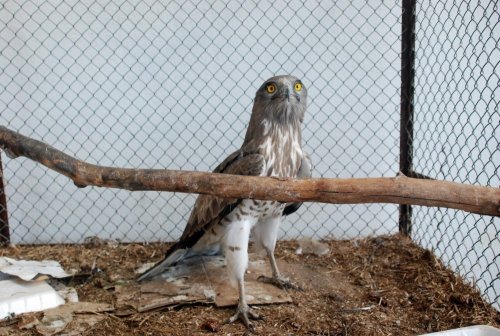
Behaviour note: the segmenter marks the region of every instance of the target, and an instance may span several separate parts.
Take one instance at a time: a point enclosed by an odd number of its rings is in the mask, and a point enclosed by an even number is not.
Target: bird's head
[[[253,114],[259,114],[259,118],[263,120],[276,121],[282,123],[287,123],[295,121],[302,122],[306,108],[307,98],[307,91],[301,80],[296,77],[289,75],[282,75],[268,78],[257,91],[254,102]]]
[[[290,75],[274,76],[265,81],[257,91],[254,102],[252,113],[245,137],[243,145],[250,148],[259,147],[264,138],[276,132],[282,134],[294,134],[300,138],[301,136],[301,124],[303,120],[306,108],[307,98],[307,90],[301,81],[296,77]]]

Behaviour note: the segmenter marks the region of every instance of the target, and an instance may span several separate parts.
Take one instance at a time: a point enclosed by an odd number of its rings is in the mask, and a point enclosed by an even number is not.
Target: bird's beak
[[[288,102],[290,101],[290,90],[289,88],[285,88],[285,89],[280,90],[280,92],[274,96],[273,95],[272,99],[276,99],[285,100]]]

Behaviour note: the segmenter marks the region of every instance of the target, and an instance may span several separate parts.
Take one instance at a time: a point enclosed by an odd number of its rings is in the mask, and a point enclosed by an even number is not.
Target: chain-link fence
[[[262,3],[231,1],[192,2],[178,1],[43,1],[7,1],[0,5],[0,124],[45,142],[77,158],[102,165],[141,168],[162,168],[207,171],[241,145],[256,89],[271,75],[289,73],[300,77],[308,88],[310,98],[303,129],[304,146],[314,162],[314,177],[342,177],[393,176],[398,172],[401,82],[401,3],[397,1],[372,2],[356,1],[317,2],[301,1]],[[494,0],[486,4],[417,4],[415,102],[415,170],[428,176],[498,186],[498,58],[498,8]],[[80,243],[87,235],[131,241],[172,241],[180,237],[195,196],[175,193],[141,192],[95,188],[78,189],[68,179],[26,159],[9,160],[3,156],[11,240],[17,243]],[[417,242],[434,250],[461,273],[483,279],[485,292],[490,300],[498,300],[498,220],[448,210],[415,208],[413,236]],[[327,205],[312,203],[285,220],[280,237],[347,238],[397,232],[398,214],[396,205]],[[486,238],[489,242],[484,250],[478,248]],[[472,229],[481,224],[485,229]]]
[[[500,44],[500,12],[497,1],[449,2],[423,1],[417,5],[415,77],[415,89],[414,162],[415,170],[429,177],[459,182],[500,187]],[[475,281],[487,298],[499,309],[500,305],[500,221],[498,217],[481,216],[448,209],[415,207],[413,212],[414,230],[413,238],[424,247],[431,248],[445,263],[471,281]]]
[[[399,100],[399,9],[395,2],[369,6],[365,3],[276,2],[272,4],[245,2],[127,1],[65,2],[55,1],[6,2],[1,10],[1,123],[15,130],[48,143],[80,159],[93,163],[123,167],[162,168],[208,171],[241,144],[256,90],[266,78],[276,74],[291,73],[303,79],[310,97],[303,135],[306,151],[311,152],[315,177],[392,176],[396,174]],[[180,236],[194,199],[191,195],[151,192],[133,192],[95,188],[77,189],[68,179],[27,160],[17,159],[4,162],[13,242],[40,243],[81,242],[84,237],[94,235],[128,241],[175,240]],[[395,231],[396,205],[339,206],[311,204],[286,221],[281,237],[316,236],[350,237]]]

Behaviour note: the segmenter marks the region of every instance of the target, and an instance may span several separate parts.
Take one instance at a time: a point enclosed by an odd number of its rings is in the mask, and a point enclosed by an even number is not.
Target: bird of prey
[[[159,275],[167,268],[187,258],[197,255],[205,255],[223,252],[225,256],[229,278],[232,284],[238,288],[239,301],[236,313],[228,321],[233,322],[240,318],[248,330],[254,329],[248,318],[260,318],[250,308],[245,300],[244,276],[248,263],[248,242],[251,233],[258,249],[264,249],[271,263],[272,277],[261,277],[262,281],[272,283],[282,288],[294,288],[293,284],[279,272],[274,255],[274,251],[281,218],[296,211],[301,204],[248,199],[229,199],[206,195],[199,195],[180,240],[167,251],[164,259],[137,278],[139,282]],[[251,116],[242,147],[230,155],[215,168],[214,172],[218,173],[285,178],[311,177],[311,163],[308,155],[302,150],[301,127],[306,109],[307,91],[301,80],[293,76],[285,75],[270,78],[257,90]]]

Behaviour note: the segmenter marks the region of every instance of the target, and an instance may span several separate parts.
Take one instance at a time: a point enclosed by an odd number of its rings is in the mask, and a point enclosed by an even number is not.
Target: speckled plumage
[[[251,327],[248,319],[249,309],[244,299],[243,277],[249,260],[247,252],[249,236],[252,231],[257,245],[265,249],[270,259],[274,278],[281,278],[273,256],[280,221],[283,214],[295,212],[300,204],[285,204],[274,201],[265,201],[246,199],[227,199],[206,195],[199,195],[181,238],[167,253],[165,259],[137,279],[145,280],[163,272],[165,268],[187,257],[198,254],[212,253],[223,249],[228,267],[229,278],[240,289],[240,302],[237,315],[233,319],[240,317],[247,327]],[[240,149],[230,154],[213,172],[242,175],[288,177],[286,178],[307,177],[311,176],[311,165],[309,157],[301,150],[301,126],[306,108],[307,91],[300,80],[292,76],[276,76],[267,80],[257,91],[251,116],[244,141]]]

